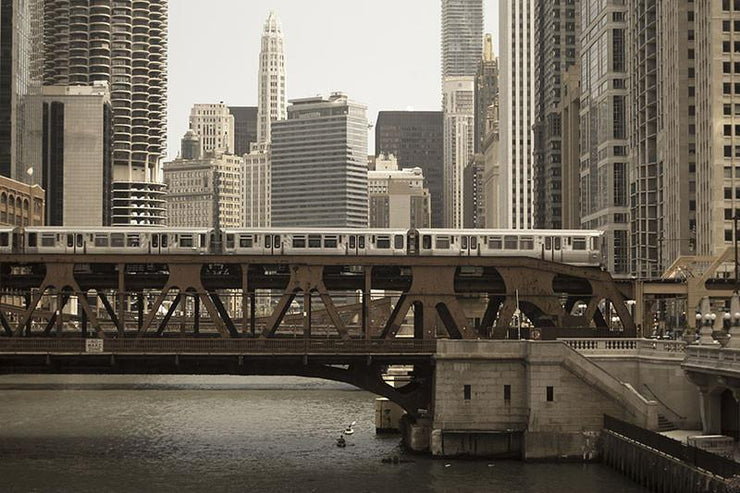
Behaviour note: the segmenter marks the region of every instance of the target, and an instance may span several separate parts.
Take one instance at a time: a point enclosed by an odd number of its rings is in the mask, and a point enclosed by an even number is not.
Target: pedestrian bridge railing
[[[560,340],[585,356],[623,357],[628,356],[657,357],[681,360],[686,356],[687,345],[684,341],[636,338],[565,338]]]

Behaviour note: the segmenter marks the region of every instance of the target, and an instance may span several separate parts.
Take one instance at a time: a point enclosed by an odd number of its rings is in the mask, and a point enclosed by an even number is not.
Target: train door
[[[81,254],[86,253],[84,235],[80,233],[66,233],[64,241],[65,243],[65,253],[72,254],[76,253]]]
[[[462,235],[460,241],[460,256],[480,256],[480,246],[478,241],[478,237],[474,235],[466,236],[468,235]]]
[[[553,237],[545,236],[542,245],[542,260],[553,261]]]
[[[267,254],[279,255],[283,253],[282,250],[281,235],[265,234],[265,249]]]
[[[354,256],[358,254],[357,241],[357,235],[353,234],[349,234],[347,240],[346,247],[347,255]]]
[[[553,244],[552,261],[557,262],[562,262],[563,258],[562,241],[561,237],[555,236],[557,237],[553,237]]]
[[[168,237],[166,233],[152,233],[151,236],[150,249],[150,253],[155,254],[164,254],[168,252]]]
[[[470,255],[469,248],[469,237],[464,235],[462,237],[461,235],[460,246],[460,255],[463,256],[468,256]]]
[[[407,246],[407,254],[410,256],[415,256],[419,254],[419,246],[420,241],[419,239],[419,235],[417,231],[413,229],[408,231]]]

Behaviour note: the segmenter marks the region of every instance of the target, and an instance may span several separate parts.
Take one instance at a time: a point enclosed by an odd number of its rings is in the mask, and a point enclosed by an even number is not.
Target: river
[[[368,492],[468,492],[499,491],[529,493],[642,492],[647,490],[600,464],[527,464],[516,461],[474,461],[439,459],[403,453],[398,435],[376,436],[374,429],[374,395],[340,384],[294,377],[114,376],[1,376],[0,385],[0,491],[47,491],[70,492],[215,491]],[[341,431],[350,421],[357,421],[354,434],[347,437],[348,447],[341,449],[334,444]],[[395,456],[409,462],[388,465],[381,460]]]

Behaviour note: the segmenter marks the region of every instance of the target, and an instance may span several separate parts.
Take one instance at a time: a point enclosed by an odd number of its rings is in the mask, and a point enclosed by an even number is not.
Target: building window
[[[549,402],[553,402],[554,400],[554,387],[552,386],[547,386],[546,389],[546,393],[547,401]]]
[[[464,400],[471,400],[471,385],[464,385]]]
[[[511,386],[507,384],[508,385],[504,385],[504,401],[506,402],[510,402],[511,398]]]

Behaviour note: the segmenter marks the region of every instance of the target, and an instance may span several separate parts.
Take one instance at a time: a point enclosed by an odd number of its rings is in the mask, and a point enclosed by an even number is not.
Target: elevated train
[[[51,254],[137,254],[200,255],[213,254],[236,255],[334,255],[357,256],[490,256],[513,257],[522,256],[581,266],[604,266],[604,232],[591,230],[498,230],[398,229],[312,229],[290,228],[255,229],[223,229],[219,232],[211,228],[157,228],[133,227],[73,227],[0,227],[0,253]]]

